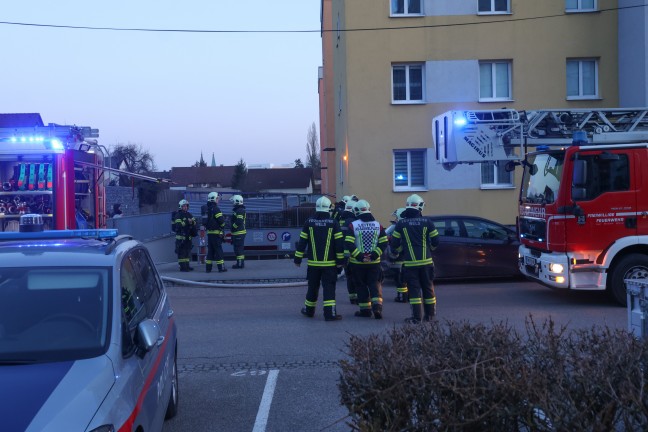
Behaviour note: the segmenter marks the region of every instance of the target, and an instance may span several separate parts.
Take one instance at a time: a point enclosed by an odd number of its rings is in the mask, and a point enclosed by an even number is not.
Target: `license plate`
[[[535,257],[525,256],[524,259],[525,265],[530,266],[535,266],[537,262]]]

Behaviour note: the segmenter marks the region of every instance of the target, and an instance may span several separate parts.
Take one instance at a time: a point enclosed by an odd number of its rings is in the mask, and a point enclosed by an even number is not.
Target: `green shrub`
[[[472,324],[465,322],[436,322],[398,327],[386,334],[363,337],[352,336],[348,344],[349,359],[341,361],[341,375],[339,385],[341,401],[349,411],[348,425],[359,431],[606,431],[615,430],[648,431],[648,379],[645,374],[648,361],[648,345],[624,330],[595,327],[591,329],[568,332],[565,327],[557,328],[551,319],[538,326],[530,317],[526,324],[526,334],[521,334],[506,323]]]

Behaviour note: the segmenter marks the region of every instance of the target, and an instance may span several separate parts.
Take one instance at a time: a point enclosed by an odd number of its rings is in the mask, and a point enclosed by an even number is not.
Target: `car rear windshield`
[[[98,356],[105,352],[109,335],[110,299],[111,273],[109,268],[74,267],[46,268],[44,267],[0,268],[0,365],[5,364],[76,360]]]

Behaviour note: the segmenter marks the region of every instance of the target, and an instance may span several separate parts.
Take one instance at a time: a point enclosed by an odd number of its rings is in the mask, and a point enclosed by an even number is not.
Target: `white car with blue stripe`
[[[146,248],[129,236],[118,236],[116,230],[75,230],[9,233],[0,231],[0,430],[5,432],[78,431],[108,432],[119,431],[160,431],[165,419],[176,415],[178,407],[177,353],[176,325],[164,286]]]

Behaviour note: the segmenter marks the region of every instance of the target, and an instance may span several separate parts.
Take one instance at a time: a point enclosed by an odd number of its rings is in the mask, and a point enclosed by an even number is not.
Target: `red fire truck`
[[[105,228],[106,211],[103,169],[105,151],[97,144],[98,130],[88,127],[68,126],[53,124],[43,125],[37,113],[38,125],[31,127],[0,127],[0,183],[2,187],[0,194],[0,231],[17,231],[19,218],[23,213],[41,214],[47,229]]]
[[[577,290],[607,290],[618,303],[626,305],[625,279],[648,279],[648,169],[648,108],[618,108],[614,109],[563,109],[530,111],[500,110],[447,112],[432,121],[438,161],[450,170],[455,164],[494,161],[506,164],[508,171],[520,164],[524,169],[519,199],[518,233],[520,237],[519,260],[520,271],[527,277],[550,287]]]

